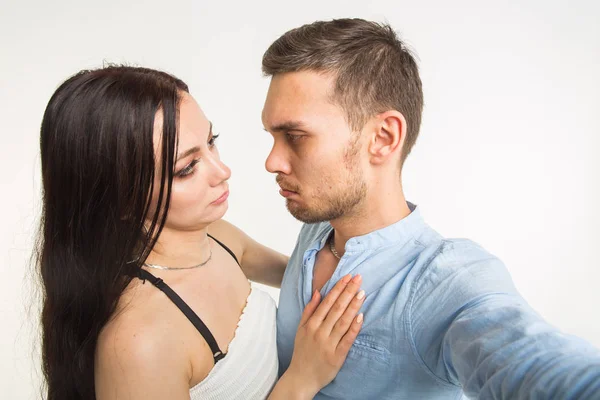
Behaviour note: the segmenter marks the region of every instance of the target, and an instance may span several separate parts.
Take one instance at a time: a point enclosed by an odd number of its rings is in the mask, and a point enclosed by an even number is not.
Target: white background
[[[98,67],[104,62],[123,62],[163,69],[182,78],[221,134],[221,155],[232,169],[230,209],[226,218],[260,241],[283,252],[290,253],[301,225],[288,215],[273,178],[264,169],[264,161],[270,149],[271,137],[261,129],[260,113],[269,81],[260,72],[261,57],[269,44],[288,29],[319,19],[353,16],[390,22],[419,56],[426,105],[420,139],[404,170],[406,197],[419,205],[427,221],[444,236],[472,238],[504,260],[522,294],[544,317],[564,331],[580,335],[600,347],[600,264],[596,251],[600,237],[600,162],[595,156],[600,148],[600,1],[452,1],[280,1],[218,2],[105,0],[101,1],[2,1],[0,8],[0,182],[1,186],[0,261],[0,397],[7,399],[33,399],[40,381],[37,354],[32,344],[38,317],[32,292],[30,254],[40,201],[38,140],[40,120],[47,101],[60,82],[80,69]]]

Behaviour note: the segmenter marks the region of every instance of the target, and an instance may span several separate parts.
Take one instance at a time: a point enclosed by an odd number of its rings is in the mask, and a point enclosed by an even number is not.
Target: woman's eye
[[[195,159],[189,164],[181,170],[174,174],[178,177],[185,177],[192,174],[194,171],[194,167],[199,161],[199,159]]]
[[[212,147],[216,144],[216,141],[220,135],[213,135],[209,141],[208,142],[209,147],[213,148]]]

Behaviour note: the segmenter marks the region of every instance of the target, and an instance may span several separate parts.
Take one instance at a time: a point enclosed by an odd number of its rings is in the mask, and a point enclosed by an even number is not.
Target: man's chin
[[[310,224],[328,221],[326,217],[317,213],[316,212],[305,207],[301,207],[298,203],[291,200],[286,200],[286,206],[291,215],[298,220],[304,223]]]

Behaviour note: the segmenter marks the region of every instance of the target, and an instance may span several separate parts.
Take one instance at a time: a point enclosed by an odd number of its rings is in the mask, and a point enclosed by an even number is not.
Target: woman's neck
[[[188,267],[199,264],[207,260],[211,252],[211,244],[207,235],[207,228],[205,227],[196,231],[177,231],[164,227],[154,247],[147,258],[146,263],[170,267]]]

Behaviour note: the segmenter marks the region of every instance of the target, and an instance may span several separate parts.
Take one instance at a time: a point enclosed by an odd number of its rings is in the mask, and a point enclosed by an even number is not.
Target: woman
[[[250,285],[248,279],[279,286],[288,258],[255,242],[233,226],[221,220],[227,208],[229,170],[219,159],[212,127],[182,81],[163,72],[134,67],[109,67],[76,74],[61,85],[53,95],[44,114],[41,130],[41,149],[43,184],[43,213],[39,249],[39,266],[45,294],[42,317],[43,341],[43,367],[47,382],[48,399],[207,399],[310,398],[337,374],[362,324],[362,315],[356,316],[364,298],[363,292],[357,295],[361,277],[344,277],[322,303],[316,292],[301,318],[292,364],[278,382],[275,337],[275,304],[269,296]]]

